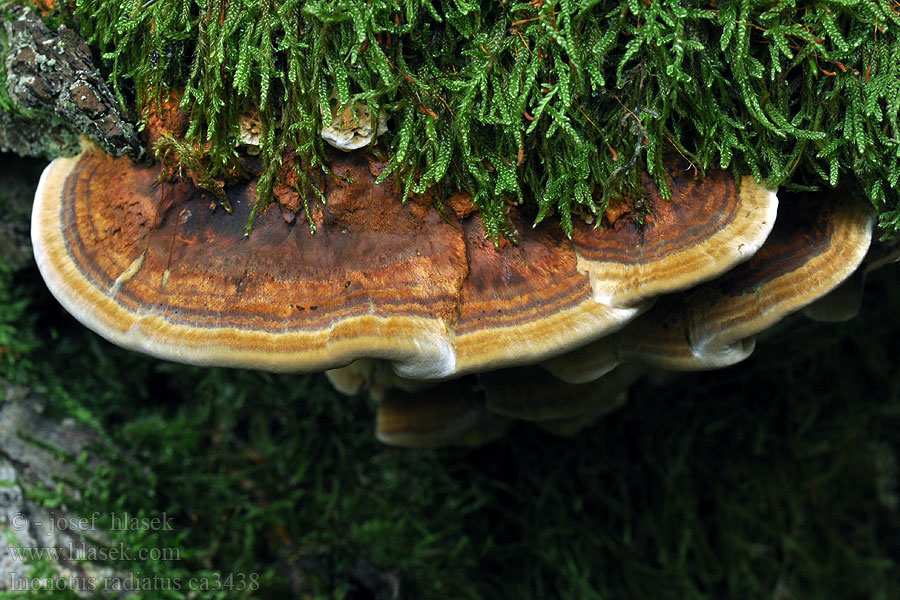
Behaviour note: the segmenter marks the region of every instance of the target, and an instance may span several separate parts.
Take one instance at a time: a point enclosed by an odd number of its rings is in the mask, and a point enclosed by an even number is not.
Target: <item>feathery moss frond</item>
[[[643,168],[667,194],[662,157],[678,151],[699,169],[721,168],[750,173],[770,184],[835,185],[844,179],[863,190],[880,214],[885,235],[900,234],[898,112],[900,108],[900,10],[889,0],[837,0],[814,3],[722,0],[716,3],[559,0],[520,2],[341,0],[159,0],[148,7],[139,0],[75,0],[82,34],[101,51],[121,101],[134,95],[140,106],[152,101],[167,88],[182,88],[191,123],[187,141],[203,146],[210,164],[225,169],[232,159],[240,112],[256,108],[262,117],[264,178],[260,198],[265,202],[289,152],[297,152],[291,166],[302,176],[328,163],[319,132],[331,119],[329,100],[366,103],[372,114],[387,113],[391,130],[381,138],[390,159],[389,171],[408,195],[437,186],[470,191],[493,237],[509,230],[505,216],[509,204],[524,204],[537,221],[556,213],[569,232],[572,211],[600,214],[610,195],[636,192]]]

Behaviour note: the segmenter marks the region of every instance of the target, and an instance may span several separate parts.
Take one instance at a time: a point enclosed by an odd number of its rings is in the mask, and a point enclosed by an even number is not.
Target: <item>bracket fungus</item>
[[[641,300],[684,289],[720,275],[735,265],[748,259],[759,249],[774,225],[778,204],[774,192],[760,186],[750,177],[743,177],[736,188],[731,174],[715,170],[699,180],[682,173],[677,183],[669,181],[678,194],[670,201],[664,201],[648,177],[644,177],[648,197],[639,201],[643,211],[649,211],[640,221],[632,218],[617,219],[609,226],[600,228],[603,234],[598,236],[595,227],[582,222],[573,224],[573,242],[580,270],[589,274],[596,301],[613,306],[627,306]]]
[[[573,435],[623,403],[629,386],[652,368],[668,370],[705,370],[727,366],[745,359],[754,349],[755,337],[788,316],[823,298],[860,278],[869,270],[896,259],[897,250],[880,247],[869,249],[875,217],[865,205],[809,195],[791,198],[783,204],[773,232],[753,258],[716,279],[688,290],[661,298],[653,307],[617,332],[567,354],[542,362],[543,369],[510,368],[479,374],[467,397],[460,395],[459,386],[444,390],[443,384],[427,389],[393,375],[387,377],[372,368],[353,392],[366,387],[391,401],[379,403],[378,436],[385,442],[403,445],[424,446],[443,444],[469,445],[489,441],[502,433],[503,418],[523,419],[557,435]]]
[[[330,124],[322,128],[321,136],[330,146],[346,152],[362,148],[373,143],[376,138],[387,132],[387,113],[382,110],[378,114],[374,124],[369,107],[363,102],[357,101],[339,108],[335,107],[332,112]],[[337,102],[337,94],[333,94],[329,99],[333,102]]]
[[[416,448],[431,448],[449,445],[464,446],[479,446],[501,437],[509,428],[510,420],[489,410],[481,400],[477,385],[466,378],[444,382],[426,390],[414,391],[390,390],[377,402],[376,435],[381,442],[393,445]]]
[[[834,290],[803,309],[803,314],[812,320],[823,322],[837,322],[848,321],[857,315],[862,304],[864,288],[867,276],[873,271],[900,260],[900,247],[893,245],[873,244],[870,248],[859,268],[845,281]]]
[[[626,388],[648,368],[679,370],[709,369],[733,364],[752,353],[755,335],[838,287],[861,263],[869,247],[875,220],[867,207],[835,197],[793,197],[779,208],[775,194],[746,177],[740,182],[721,172],[697,180],[685,171],[671,171],[672,200],[663,200],[648,181],[643,223],[632,217],[636,207],[625,202],[610,212],[594,227],[578,222],[570,240],[556,223],[534,226],[512,206],[507,216],[519,240],[493,245],[477,215],[442,213],[425,196],[402,203],[395,182],[374,183],[385,166],[369,154],[336,154],[320,188],[327,201],[315,210],[316,235],[283,219],[279,211],[262,211],[249,237],[243,230],[256,199],[255,182],[229,184],[225,189],[235,214],[217,210],[210,194],[184,181],[170,182],[159,176],[161,168],[136,165],[89,148],[77,158],[55,160],[43,174],[34,205],[32,233],[36,259],[50,290],[75,317],[114,343],[158,357],[193,364],[294,372],[327,371],[338,390],[350,394],[369,391],[378,404],[377,435],[385,442],[413,446],[481,443],[502,434],[511,418],[530,420],[554,432],[571,433],[622,402]]]
[[[465,446],[478,446],[495,440],[506,433],[514,419],[530,421],[545,430],[558,435],[573,435],[599,418],[624,404],[628,387],[644,374],[645,368],[627,365],[598,381],[584,384],[570,384],[555,378],[545,370],[523,367],[499,370],[430,385],[411,387],[402,383],[395,388],[377,388],[376,436],[384,443],[408,447],[429,448],[448,445]]]
[[[509,219],[520,232],[519,243],[495,249],[476,216],[459,221],[420,199],[401,204],[395,183],[374,184],[383,166],[371,156],[336,155],[322,185],[327,200],[316,217],[321,223],[313,236],[268,210],[259,215],[249,238],[242,233],[255,198],[254,183],[238,183],[226,189],[235,214],[210,210],[210,196],[186,182],[159,182],[159,170],[88,150],[75,159],[57,159],[46,169],[37,192],[33,216],[33,240],[37,262],[51,291],[76,318],[114,343],[161,358],[200,365],[216,365],[286,372],[317,371],[344,366],[360,358],[386,359],[400,376],[413,379],[448,379],[468,373],[537,362],[573,350],[621,328],[649,306],[642,284],[655,292],[691,286],[729,269],[760,245],[770,229],[776,202],[774,193],[746,179],[739,189],[731,177],[714,175],[698,183],[684,171],[670,180],[675,198],[664,202],[651,194],[652,210],[643,230],[624,217],[595,228],[580,228],[571,242],[554,223],[534,228],[512,209]],[[599,288],[609,264],[634,283],[623,290]],[[662,218],[670,205],[684,211],[695,204],[690,222]],[[708,268],[675,269],[664,265],[714,260]],[[703,239],[731,250],[713,254]]]
[[[452,445],[475,446],[494,440],[505,433],[512,419],[531,421],[556,434],[573,434],[622,404],[628,387],[644,374],[646,368],[626,365],[599,381],[582,384],[565,383],[541,368],[518,367],[488,371],[444,382],[414,381],[397,376],[383,361],[361,359],[343,368],[326,371],[328,378],[338,391],[347,395],[368,394],[376,404],[376,436],[383,442],[395,445],[422,448]]]
[[[756,335],[838,287],[859,267],[870,246],[875,219],[870,209],[861,203],[806,193],[782,204],[773,232],[762,247],[752,258],[721,277],[685,292],[661,299],[650,311],[617,333],[587,346],[578,352],[547,361],[543,366],[565,381],[580,383],[601,377],[621,363],[632,363],[667,370],[701,370],[728,366],[746,358],[754,349]]]

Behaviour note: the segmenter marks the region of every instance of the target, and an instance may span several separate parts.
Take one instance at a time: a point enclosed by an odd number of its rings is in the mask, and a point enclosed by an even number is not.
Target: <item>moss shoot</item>
[[[570,232],[572,214],[601,214],[610,196],[637,192],[641,169],[650,173],[665,192],[663,156],[678,153],[700,172],[716,167],[751,174],[773,186],[844,186],[867,197],[879,214],[885,236],[900,234],[900,126],[900,5],[894,0],[844,0],[816,2],[737,0],[671,2],[563,0],[477,2],[473,0],[155,0],[76,0],[73,23],[101,54],[121,103],[141,109],[171,89],[183,90],[182,107],[191,117],[186,139],[204,149],[212,178],[227,172],[235,165],[239,115],[257,109],[261,118],[263,174],[258,190],[264,203],[287,167],[296,170],[298,191],[306,197],[312,170],[328,167],[320,130],[331,123],[333,107],[359,101],[389,116],[389,132],[380,139],[391,164],[382,177],[396,177],[407,194],[433,190],[438,200],[457,188],[471,193],[491,236],[511,235],[505,216],[509,204],[523,204],[537,223],[554,213]]]

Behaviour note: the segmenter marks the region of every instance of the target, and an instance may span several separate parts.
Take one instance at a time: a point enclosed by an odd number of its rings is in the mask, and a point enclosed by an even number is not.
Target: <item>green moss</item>
[[[27,294],[26,290],[16,288],[13,284],[13,274],[4,259],[0,259],[0,368],[7,377],[13,374],[22,374],[23,370],[22,357],[27,355],[38,347],[37,339],[32,332],[33,316],[29,312]]]
[[[213,170],[233,164],[238,114],[257,106],[262,117],[264,174],[259,189],[265,202],[289,150],[297,149],[296,171],[304,178],[328,161],[319,132],[330,120],[329,96],[335,91],[341,104],[358,99],[390,116],[390,133],[383,137],[392,172],[407,192],[467,190],[473,195],[491,235],[510,234],[505,217],[508,201],[524,203],[537,222],[556,213],[568,231],[572,213],[600,213],[610,195],[636,192],[639,169],[646,169],[665,191],[663,156],[680,153],[698,170],[721,168],[750,173],[772,185],[833,186],[841,183],[861,188],[880,214],[885,235],[900,233],[898,182],[900,178],[900,39],[900,11],[888,0],[846,0],[814,3],[723,0],[715,3],[572,0],[517,2],[345,0],[160,0],[149,5],[139,0],[76,0],[81,32],[101,51],[122,102],[152,103],[166,88],[182,88],[191,123],[188,141],[207,144]]]

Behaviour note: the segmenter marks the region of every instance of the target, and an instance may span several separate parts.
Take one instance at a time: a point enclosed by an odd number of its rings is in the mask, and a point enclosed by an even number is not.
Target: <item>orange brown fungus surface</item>
[[[602,375],[623,362],[670,370],[700,370],[727,366],[743,360],[753,351],[756,335],[836,288],[856,270],[865,256],[871,242],[874,217],[868,206],[820,194],[797,195],[782,203],[774,230],[761,248],[751,259],[718,278],[688,291],[663,298],[649,311],[616,334],[582,348],[580,352],[550,360],[545,366],[558,377],[570,382],[582,382]]]
[[[589,277],[576,269],[576,259],[570,243],[558,226],[533,228],[514,213],[510,220],[519,232],[519,245],[505,244],[499,252],[485,233],[480,219],[465,220],[463,225],[469,265],[468,275],[461,290],[458,318],[455,330],[458,343],[474,349],[472,356],[491,355],[491,360],[481,365],[471,365],[461,358],[459,367],[466,372],[515,364],[521,354],[546,355],[555,350],[578,347],[595,338],[597,330],[608,333],[621,327],[649,305],[641,304],[626,309],[612,308],[594,300]]]
[[[165,96],[156,102],[151,102],[143,108],[141,120],[145,125],[141,134],[148,148],[153,149],[163,135],[168,135],[182,140],[189,126],[189,117],[179,107],[183,95],[170,90]]]
[[[702,347],[726,347],[756,334],[835,289],[857,269],[869,249],[875,222],[874,214],[866,204],[835,197],[833,193],[805,194],[785,203],[772,234],[757,254],[748,261],[722,277],[701,287],[691,295],[690,301],[695,307],[692,328],[694,343]]]
[[[393,182],[373,183],[381,166],[360,155],[335,156],[322,188],[327,201],[316,218],[317,233],[287,222],[277,209],[258,214],[250,237],[242,235],[256,198],[254,182],[231,184],[225,188],[235,214],[216,209],[211,195],[186,182],[159,182],[159,167],[147,168],[89,150],[77,158],[56,160],[45,171],[35,201],[32,231],[36,258],[51,291],[75,317],[114,343],[162,358],[203,365],[221,365],[277,371],[317,371],[343,366],[361,357],[388,360],[399,375],[415,379],[441,379],[504,366],[531,364],[577,348],[620,328],[648,307],[646,291],[598,289],[605,265],[614,265],[634,282],[644,281],[650,271],[656,273],[650,290],[688,287],[725,271],[744,258],[741,248],[757,248],[768,233],[776,200],[772,191],[745,183],[739,193],[728,176],[709,176],[709,189],[685,175],[672,181],[675,197],[671,202],[654,201],[646,228],[628,229],[622,216],[613,225],[591,229],[580,225],[572,242],[554,224],[536,227],[512,213],[521,243],[494,248],[476,215],[460,220],[451,212],[442,217],[430,203],[402,202]],[[712,261],[705,238],[731,249],[705,269],[661,268],[667,262],[684,260],[700,248],[707,263]],[[669,205],[694,203],[700,199],[695,211],[677,213],[698,223],[685,228],[668,215]],[[622,249],[642,247],[637,257]]]
[[[509,427],[509,420],[487,410],[472,382],[465,378],[445,382],[424,391],[410,392],[391,390],[378,402],[376,418],[376,435],[379,440],[388,444],[416,448],[431,448],[445,446],[449,444],[460,446],[479,446],[501,437]]]
[[[722,274],[722,265],[732,265],[752,257],[775,223],[777,202],[773,201],[773,192],[760,187],[749,177],[743,177],[739,191],[731,174],[711,171],[704,179],[695,179],[690,172],[671,170],[679,175],[677,179],[667,178],[674,197],[669,201],[662,199],[649,177],[645,176],[647,197],[635,202],[632,211],[647,213],[640,221],[620,205],[602,220],[598,228],[583,222],[574,222],[573,243],[580,269],[590,275],[597,300],[615,306],[632,304],[639,300],[682,289]]]

